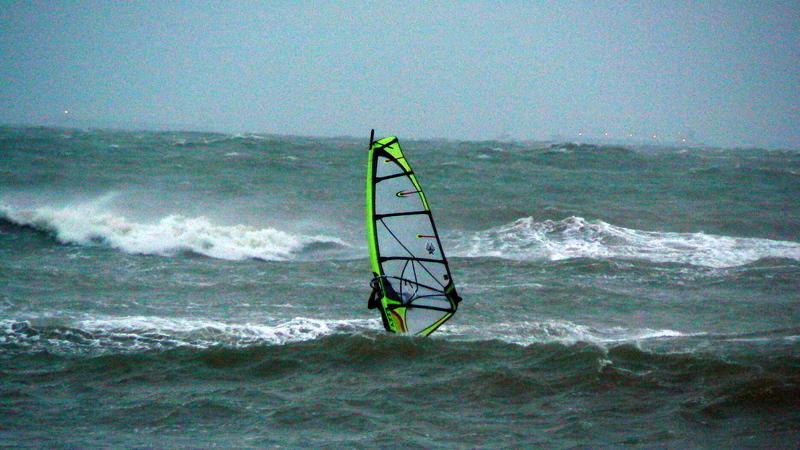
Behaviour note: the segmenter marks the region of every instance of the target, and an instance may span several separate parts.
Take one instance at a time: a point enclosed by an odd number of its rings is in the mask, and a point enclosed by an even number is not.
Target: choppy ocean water
[[[0,444],[29,446],[358,446],[451,447],[594,446],[689,447],[747,446],[798,447],[800,434],[800,152],[792,150],[624,147],[550,143],[411,141],[399,137],[431,203],[463,302],[456,316],[428,340],[386,335],[375,313],[366,309],[369,276],[363,221],[366,140],[170,132],[134,132],[0,127]]]

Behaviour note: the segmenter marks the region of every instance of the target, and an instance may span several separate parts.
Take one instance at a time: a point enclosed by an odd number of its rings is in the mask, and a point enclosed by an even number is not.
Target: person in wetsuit
[[[380,304],[383,294],[378,278],[374,278],[370,283],[371,288],[372,286],[372,291],[368,300],[368,309],[373,309],[378,308],[381,314],[383,324],[386,331],[392,331],[389,326],[386,316],[386,313],[383,308],[379,308]]]
[[[368,300],[368,309],[373,309],[377,308],[380,304],[379,300],[382,298],[382,293],[377,279],[373,279],[370,285],[372,287],[372,291]]]

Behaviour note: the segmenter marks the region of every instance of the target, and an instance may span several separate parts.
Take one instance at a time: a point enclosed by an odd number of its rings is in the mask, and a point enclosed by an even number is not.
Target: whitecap
[[[109,211],[106,205],[108,197],[97,201],[62,208],[42,207],[31,209],[18,209],[0,204],[0,217],[11,222],[50,233],[61,243],[83,245],[105,245],[127,253],[172,256],[182,252],[191,252],[219,259],[238,260],[253,258],[267,260],[287,260],[295,258],[307,248],[316,249],[321,246],[336,248],[349,247],[339,238],[323,235],[308,235],[287,232],[273,228],[259,228],[243,225],[218,225],[204,217],[187,217],[180,215],[169,215],[149,223],[136,222]]]
[[[473,325],[450,324],[440,329],[437,335],[458,339],[474,340],[495,339],[505,342],[520,345],[526,345],[556,343],[568,345],[584,342],[602,346],[613,344],[635,343],[643,341],[698,336],[705,336],[706,332],[684,332],[668,329],[633,328],[617,327],[604,328],[585,325],[563,320],[543,320],[541,321],[520,321],[486,324],[481,326]]]
[[[616,258],[639,259],[655,262],[671,262],[718,268],[732,267],[748,264],[763,258],[784,258],[800,260],[800,243],[765,239],[722,236],[703,233],[682,233],[645,231],[616,226],[599,220],[589,221],[580,217],[572,217],[559,221],[548,220],[537,222],[531,217],[525,217],[511,223],[468,235],[457,236],[451,255],[466,257],[495,257],[516,260],[561,260],[573,258],[590,258],[601,259]]]
[[[58,324],[40,324],[35,320],[0,320],[0,344],[9,344],[61,353],[78,353],[131,352],[168,349],[180,347],[206,348],[220,346],[237,348],[258,345],[280,345],[317,339],[334,334],[350,334],[378,331],[382,328],[378,319],[319,319],[300,317],[272,324],[242,323],[227,323],[212,319],[147,316],[123,316],[90,318]]]

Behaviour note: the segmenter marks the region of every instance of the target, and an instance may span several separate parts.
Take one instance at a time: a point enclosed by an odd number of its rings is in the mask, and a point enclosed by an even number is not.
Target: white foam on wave
[[[440,330],[440,334],[458,339],[497,339],[502,341],[519,345],[526,345],[549,343],[571,344],[583,342],[599,345],[630,343],[659,339],[676,338],[705,335],[707,333],[686,333],[669,329],[662,329],[613,327],[609,328],[594,327],[561,320],[545,320],[543,321],[527,321],[496,323],[481,327],[469,325],[461,325],[455,324],[444,327]]]
[[[496,257],[517,260],[534,260],[541,259],[558,260],[583,257],[599,259],[614,258],[642,259],[655,262],[672,262],[719,268],[739,266],[770,257],[800,260],[800,243],[764,239],[721,236],[702,233],[684,233],[644,231],[615,226],[599,220],[589,221],[579,217],[570,217],[564,220],[535,222],[530,216],[504,225],[459,238],[451,254],[464,257]]]
[[[238,260],[253,258],[268,260],[290,260],[308,246],[323,244],[346,247],[346,243],[338,238],[322,235],[308,235],[294,234],[272,228],[259,228],[243,225],[218,225],[203,217],[187,217],[180,215],[169,215],[151,223],[140,223],[131,221],[122,216],[108,211],[107,205],[109,198],[105,197],[97,201],[64,207],[40,207],[32,209],[19,209],[0,204],[0,217],[11,222],[50,233],[61,243],[84,245],[105,245],[131,254],[151,254],[169,256],[188,251],[219,259]]]
[[[181,348],[208,348],[215,347],[242,348],[261,345],[283,345],[314,340],[335,335],[360,335],[368,337],[384,333],[379,319],[320,319],[301,317],[266,324],[252,323],[228,323],[213,319],[147,316],[78,318],[34,317],[15,319],[0,319],[0,346],[9,345],[13,348],[68,354],[93,354],[122,353]],[[434,338],[458,342],[478,342],[494,340],[522,346],[549,344],[571,345],[585,343],[605,350],[621,344],[632,344],[641,348],[657,348],[662,345],[674,346],[674,340],[700,337],[702,341],[678,346],[684,351],[720,336],[704,332],[686,332],[664,329],[589,326],[562,320],[543,320],[539,321],[520,321],[475,325],[449,323],[434,334]],[[746,338],[725,335],[724,342],[769,343],[777,341],[797,343],[798,335]]]
[[[245,346],[257,344],[283,344],[311,340],[338,333],[354,332],[360,328],[368,328],[370,324],[376,325],[378,321],[361,319],[347,320],[327,320],[299,317],[273,325],[267,325],[247,323],[243,324],[234,324],[204,319],[168,318],[143,316],[81,320],[76,324],[77,328],[95,334],[103,333],[134,336],[151,336],[155,335],[166,336],[182,345],[198,347],[206,347],[218,345]]]
[[[0,320],[0,344],[8,343],[65,352],[141,351],[182,347],[204,348],[223,346],[236,348],[257,345],[281,345],[312,340],[338,334],[382,333],[383,328],[378,319],[320,319],[301,317],[270,324],[244,323],[228,323],[212,319],[147,316],[124,316],[57,320],[58,326],[51,324],[53,318],[19,320],[7,319]],[[469,341],[493,339],[524,346],[537,344],[556,343],[568,345],[583,342],[601,346],[624,343],[705,335],[705,333],[685,333],[668,329],[631,329],[620,327],[605,328],[593,327],[560,320],[544,320],[480,325],[447,324],[433,336],[456,341]]]
[[[335,334],[351,334],[366,331],[376,331],[382,328],[376,319],[325,320],[301,317],[270,325],[249,323],[235,324],[206,319],[170,318],[147,316],[94,318],[74,321],[59,327],[37,325],[35,318],[31,321],[11,320],[0,320],[0,344],[9,343],[30,347],[41,347],[49,351],[76,352],[100,352],[109,351],[118,352],[141,351],[182,347],[207,348],[216,346],[243,347],[258,345],[279,345],[316,339]]]

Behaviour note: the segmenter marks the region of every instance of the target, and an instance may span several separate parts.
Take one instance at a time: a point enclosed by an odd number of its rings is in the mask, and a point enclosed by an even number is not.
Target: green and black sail
[[[391,332],[426,336],[433,332],[454,314],[461,299],[457,294],[430,208],[422,189],[396,138],[392,136],[373,142],[371,135],[366,182],[366,220],[368,245],[373,276],[373,296],[369,304],[380,309],[385,328]]]

